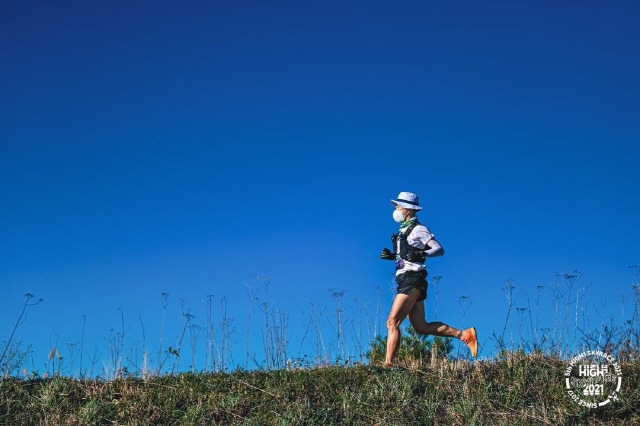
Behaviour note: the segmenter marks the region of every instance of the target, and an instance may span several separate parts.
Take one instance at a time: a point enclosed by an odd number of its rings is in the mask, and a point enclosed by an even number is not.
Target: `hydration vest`
[[[423,263],[425,258],[424,249],[420,249],[410,245],[407,241],[408,237],[416,226],[420,224],[417,219],[411,225],[407,227],[405,232],[399,232],[391,236],[391,240],[395,251],[398,247],[397,244],[399,240],[399,253],[395,254],[401,258],[399,259],[407,260],[407,253],[414,253],[418,256],[414,256],[414,263],[416,258],[422,259],[421,263]]]

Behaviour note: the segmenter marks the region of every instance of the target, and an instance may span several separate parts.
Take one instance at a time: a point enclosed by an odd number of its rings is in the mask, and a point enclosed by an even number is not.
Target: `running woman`
[[[397,295],[395,297],[386,323],[388,332],[385,366],[390,366],[394,363],[401,341],[400,325],[406,316],[418,334],[458,338],[468,346],[473,357],[477,357],[477,335],[474,327],[462,330],[450,326],[441,322],[426,322],[425,315],[424,301],[427,296],[427,273],[425,263],[427,258],[440,256],[444,255],[444,250],[427,227],[419,222],[417,212],[423,208],[419,204],[419,198],[416,194],[409,192],[401,192],[397,199],[391,201],[394,206],[393,219],[400,224],[400,231],[392,237],[394,252],[385,247],[379,256],[383,259],[394,261],[396,268]]]

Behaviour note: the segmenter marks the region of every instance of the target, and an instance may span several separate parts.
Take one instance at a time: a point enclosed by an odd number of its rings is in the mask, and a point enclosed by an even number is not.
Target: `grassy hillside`
[[[620,400],[596,409],[583,408],[570,399],[563,388],[563,374],[567,362],[537,355],[507,353],[497,360],[469,362],[435,358],[426,365],[388,369],[368,366],[315,368],[311,369],[203,374],[168,375],[144,380],[135,378],[104,381],[81,380],[61,377],[25,381],[13,378],[0,381],[0,424],[7,425],[369,425],[640,425],[640,362],[621,363],[624,377]]]

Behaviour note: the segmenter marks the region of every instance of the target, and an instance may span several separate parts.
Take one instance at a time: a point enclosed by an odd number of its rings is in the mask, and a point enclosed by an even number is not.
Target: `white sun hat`
[[[419,198],[416,194],[409,192],[401,192],[396,200],[391,200],[392,204],[408,209],[419,210],[423,208],[419,204]]]

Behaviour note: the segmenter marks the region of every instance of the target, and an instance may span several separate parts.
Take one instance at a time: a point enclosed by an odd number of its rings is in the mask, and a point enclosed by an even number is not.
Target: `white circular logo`
[[[622,373],[621,368],[614,357],[602,351],[587,351],[573,357],[565,371],[565,383],[568,394],[577,404],[590,408],[597,408],[617,400],[622,384]]]

